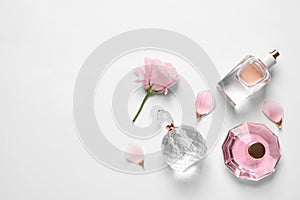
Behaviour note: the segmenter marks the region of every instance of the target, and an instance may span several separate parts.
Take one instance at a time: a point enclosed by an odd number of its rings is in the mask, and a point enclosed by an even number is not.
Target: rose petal
[[[144,167],[144,152],[142,147],[136,144],[128,144],[125,150],[125,155],[127,160],[131,162],[135,163]]]
[[[282,126],[282,122],[284,113],[282,105],[274,101],[265,101],[263,105],[262,106],[262,111],[272,122],[276,123],[279,128],[283,127]]]
[[[168,89],[179,82],[179,76],[177,72],[175,67],[174,67],[169,63],[165,63],[157,59],[155,59],[145,58],[144,61],[145,65],[145,69],[144,84],[148,84],[151,88],[153,90],[158,93],[163,93],[163,91],[166,95],[168,93]]]
[[[138,83],[139,82],[143,82],[144,86],[145,90],[146,89],[150,88],[149,78],[147,73],[145,73],[145,67],[136,67],[138,68],[134,68],[133,71],[138,75],[138,79],[134,81]]]
[[[197,118],[199,118],[210,113],[215,107],[215,101],[210,91],[208,90],[203,90],[198,93],[196,101],[196,110]]]
[[[168,92],[168,88],[172,87],[174,85],[179,82],[179,76],[177,72],[175,67],[174,67],[169,63],[165,63],[157,59],[144,58],[145,66],[136,68],[133,71],[138,75],[138,79],[134,82],[144,82],[144,86],[145,90],[150,88],[158,93],[163,93],[164,91],[166,95]]]

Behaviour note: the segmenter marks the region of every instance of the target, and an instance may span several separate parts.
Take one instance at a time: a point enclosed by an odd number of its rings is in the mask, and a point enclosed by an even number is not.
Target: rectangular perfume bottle
[[[234,107],[240,104],[250,96],[254,94],[270,82],[271,78],[269,71],[270,68],[276,64],[276,59],[279,55],[279,52],[277,50],[273,50],[263,59],[256,58],[255,56],[249,55],[247,56],[235,67],[219,82],[217,86],[219,90]]]

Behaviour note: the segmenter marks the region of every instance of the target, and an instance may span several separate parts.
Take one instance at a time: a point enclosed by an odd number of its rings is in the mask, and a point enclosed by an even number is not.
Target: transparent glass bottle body
[[[221,80],[218,84],[218,89],[220,90],[233,106],[239,105],[250,96],[254,94],[266,85],[271,80],[271,76],[266,65],[259,59],[251,55],[248,55]]]
[[[193,127],[183,125],[175,128],[167,133],[164,137],[161,145],[164,158],[167,163],[168,163],[169,167],[173,169],[178,172],[184,172],[196,163],[201,160],[206,156],[207,150],[206,141],[199,132]]]
[[[164,159],[169,166],[169,167],[178,172],[184,172],[199,161],[205,158],[207,151],[206,141],[205,140],[200,133],[200,132],[193,127],[185,125],[178,126],[174,126],[172,117],[168,111],[163,110],[159,110],[157,114],[157,119],[160,125],[168,130],[167,134],[163,138],[161,146]]]

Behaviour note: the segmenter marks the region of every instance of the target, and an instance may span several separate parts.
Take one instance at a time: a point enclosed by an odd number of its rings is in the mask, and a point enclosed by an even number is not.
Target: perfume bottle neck
[[[276,60],[279,55],[280,55],[278,51],[276,50],[271,51],[267,56],[266,56],[262,59],[261,60],[269,70],[270,69],[277,63],[277,60]]]

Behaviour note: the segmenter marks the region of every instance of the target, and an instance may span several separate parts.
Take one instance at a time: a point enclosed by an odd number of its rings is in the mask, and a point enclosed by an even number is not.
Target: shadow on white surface
[[[166,179],[169,179],[172,184],[176,189],[177,190],[184,193],[192,193],[202,188],[200,184],[205,184],[205,179],[206,181],[209,177],[209,172],[208,174],[206,170],[204,170],[204,166],[209,163],[205,162],[208,160],[204,159],[206,160],[201,161],[194,166],[189,169],[185,172],[181,173],[176,172],[173,170],[169,168],[166,169],[164,174]]]

